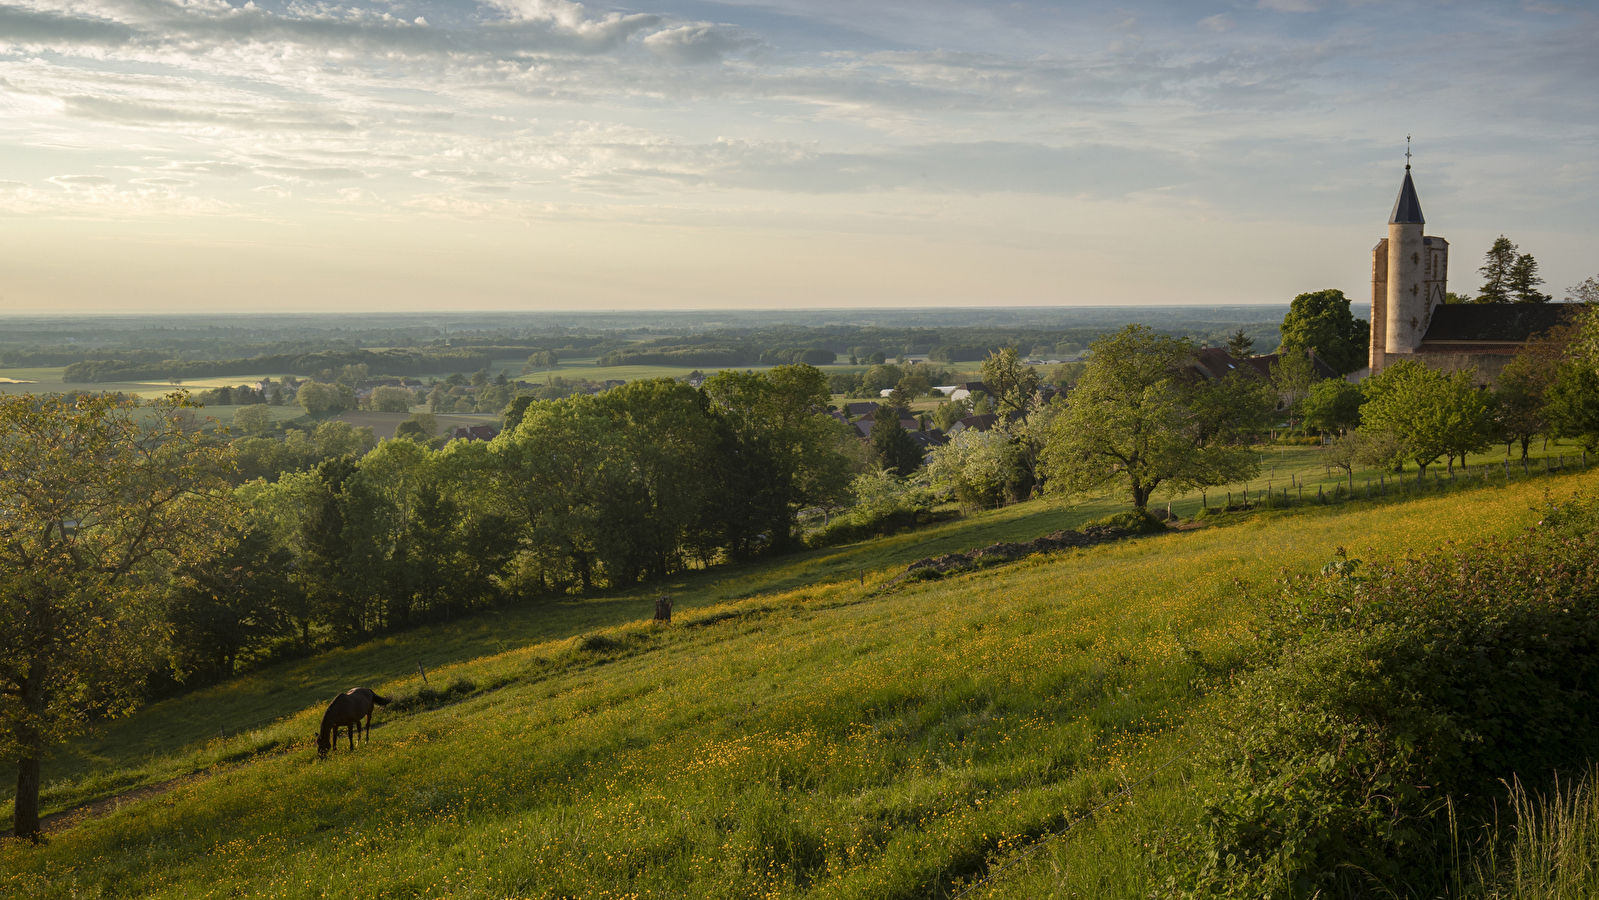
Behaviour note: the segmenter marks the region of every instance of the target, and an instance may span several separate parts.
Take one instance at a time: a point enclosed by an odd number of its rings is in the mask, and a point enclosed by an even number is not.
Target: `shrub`
[[[1573,538],[1591,534],[1599,530],[1599,499],[1575,496],[1569,501],[1555,502],[1546,496],[1539,525],[1562,537]]]
[[[1164,532],[1168,529],[1165,522],[1146,509],[1134,509],[1097,520],[1091,524],[1095,526],[1122,528],[1136,535]]]
[[[1599,751],[1599,713],[1592,701],[1599,684],[1599,545],[1594,534],[1568,538],[1544,529],[1516,541],[1436,553],[1357,577],[1358,562],[1340,557],[1315,577],[1290,580],[1260,620],[1254,666],[1212,724],[1206,752],[1225,774],[1207,804],[1205,822],[1190,842],[1177,885],[1188,896],[1308,897],[1436,890],[1445,876],[1450,808],[1469,819],[1489,820],[1501,779],[1539,782]]]
[[[858,476],[850,484],[857,501],[855,506],[806,538],[806,545],[814,548],[850,543],[878,535],[915,527],[929,521],[929,511],[934,502],[933,492],[925,485],[897,477],[885,470]]]

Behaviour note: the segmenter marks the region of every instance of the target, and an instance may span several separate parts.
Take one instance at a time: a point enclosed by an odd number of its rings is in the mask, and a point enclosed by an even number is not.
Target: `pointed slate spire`
[[[1425,222],[1417,194],[1410,173],[1410,167],[1407,163],[1404,179],[1388,224],[1424,224]]]

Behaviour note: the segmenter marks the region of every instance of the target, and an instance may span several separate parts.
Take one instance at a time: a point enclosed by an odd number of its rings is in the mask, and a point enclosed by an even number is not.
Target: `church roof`
[[[1425,220],[1411,176],[1409,167],[1407,164],[1403,182],[1388,224],[1424,224]]]
[[[1422,339],[1422,344],[1444,342],[1466,342],[1515,343],[1524,342],[1543,332],[1568,322],[1571,314],[1578,308],[1578,304],[1556,303],[1539,303],[1474,304],[1446,304],[1435,307],[1431,314],[1428,328]]]

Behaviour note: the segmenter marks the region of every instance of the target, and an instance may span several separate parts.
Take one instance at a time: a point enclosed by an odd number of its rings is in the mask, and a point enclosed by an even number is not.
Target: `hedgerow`
[[[1599,755],[1599,543],[1593,500],[1549,504],[1540,526],[1514,540],[1444,550],[1360,572],[1361,562],[1343,554],[1316,575],[1291,579],[1264,605],[1250,671],[1239,676],[1205,739],[1204,752],[1225,775],[1205,806],[1204,822],[1182,853],[1173,887],[1186,897],[1432,896],[1445,880],[1459,823],[1488,823],[1508,781],[1539,785]]]

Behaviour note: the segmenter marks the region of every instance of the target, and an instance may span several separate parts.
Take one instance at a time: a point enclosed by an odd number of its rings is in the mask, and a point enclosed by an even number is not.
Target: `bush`
[[[859,476],[852,481],[851,490],[856,498],[856,505],[807,537],[805,542],[808,547],[825,547],[848,543],[917,526],[929,521],[929,511],[934,502],[933,492],[925,485],[910,482],[884,470]]]
[[[1599,530],[1599,499],[1575,496],[1570,500],[1557,503],[1546,496],[1541,517],[1538,525],[1561,537],[1574,538],[1592,534]]]
[[[1292,897],[1427,893],[1438,890],[1446,874],[1451,815],[1489,822],[1503,781],[1545,782],[1556,769],[1581,763],[1599,750],[1599,597],[1599,541],[1591,534],[1567,538],[1546,528],[1515,541],[1434,554],[1375,571],[1368,581],[1357,576],[1358,561],[1338,558],[1315,577],[1290,580],[1259,622],[1254,666],[1212,724],[1206,752],[1225,775],[1207,804],[1205,822],[1189,843],[1177,886],[1188,896]]]
[[[1137,535],[1163,532],[1168,529],[1163,519],[1145,509],[1135,509],[1105,517],[1090,524],[1094,526],[1120,528]]]

